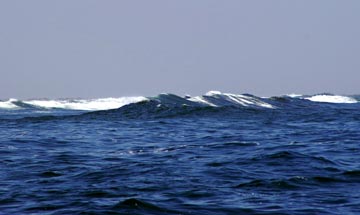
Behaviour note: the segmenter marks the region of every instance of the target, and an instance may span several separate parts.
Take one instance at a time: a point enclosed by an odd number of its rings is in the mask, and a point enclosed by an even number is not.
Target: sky
[[[337,94],[360,94],[360,0],[305,0],[299,1],[277,0],[147,0],[31,0],[0,0],[0,98],[89,98],[135,96],[154,96],[160,93],[167,93],[201,95],[210,90],[233,93],[248,93],[260,96],[282,95],[291,93],[310,94],[327,92]]]

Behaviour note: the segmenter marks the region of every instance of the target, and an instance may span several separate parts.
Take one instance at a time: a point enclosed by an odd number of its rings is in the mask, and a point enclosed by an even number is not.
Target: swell
[[[145,100],[147,99],[144,97],[122,97],[118,98],[111,98],[89,99],[88,100],[82,99],[66,99],[50,100],[46,99],[32,100],[24,100],[10,99],[6,101],[0,101],[0,109],[14,110],[23,109],[28,109],[32,110],[37,109],[52,109],[73,110],[92,111],[103,110],[116,109],[128,104]]]
[[[163,94],[153,97],[128,97],[112,98],[92,99],[88,100],[78,99],[42,100],[23,100],[12,99],[5,101],[0,101],[0,109],[14,110],[19,109],[53,109],[76,110],[92,111],[116,109],[129,104],[150,100],[158,102],[159,104],[174,107],[184,106],[201,107],[207,106],[216,107],[232,106],[237,107],[251,107],[274,108],[272,105],[255,96],[246,94],[240,95],[227,93],[223,93],[216,91],[210,91],[204,95],[192,97],[188,96],[183,97],[172,94]]]
[[[240,107],[263,108],[275,108],[279,105],[292,105],[296,103],[298,105],[306,105],[319,103],[338,104],[354,104],[360,102],[360,96],[343,96],[331,94],[299,95],[292,94],[283,96],[278,96],[267,98],[262,98],[248,94],[240,94],[222,93],[218,91],[211,91],[201,96],[187,96],[183,97],[169,93],[160,95],[153,97],[122,97],[116,98],[84,99],[66,99],[50,100],[46,99],[32,100],[23,100],[11,99],[4,101],[0,101],[0,110],[36,109],[52,109],[75,110],[92,111],[116,109],[129,104],[149,100],[154,101],[158,101],[159,103],[174,106],[180,106],[184,105],[191,106],[205,106],[218,107],[231,106]]]
[[[337,116],[347,117],[350,113],[354,113],[354,109],[358,109],[360,103],[353,103],[354,97],[346,97],[345,100],[353,102],[347,103],[314,102],[310,98],[315,96],[309,96],[297,95],[262,98],[247,94],[239,95],[211,91],[202,96],[191,97],[189,96],[182,97],[172,94],[163,94],[153,97],[127,97],[115,99],[79,100],[60,100],[62,101],[44,100],[23,101],[12,99],[4,102],[0,102],[0,112],[5,107],[15,111],[2,111],[0,121],[15,120],[37,122],[52,120],[71,119],[101,119],[110,120],[133,119],[167,118],[176,117],[235,117],[247,115],[255,116],[260,113],[276,117],[283,115],[289,116],[292,120],[299,120],[304,122],[317,120],[324,121],[332,121],[337,119]],[[324,94],[319,95],[321,98],[328,97],[332,99],[337,98],[339,102],[339,96]],[[356,118],[357,116],[360,120],[360,116],[351,115]],[[269,123],[272,119],[268,117]]]
[[[234,116],[241,113],[246,114],[251,114],[259,111],[260,110],[248,109],[243,109],[232,107],[220,107],[184,106],[176,107],[165,105],[161,105],[154,101],[145,101],[127,105],[118,109],[117,109],[80,113],[53,115],[49,114],[34,116],[27,116],[12,118],[0,118],[0,122],[36,123],[39,123],[57,120],[83,121],[90,120],[97,120],[114,121],[134,119],[150,119],[190,117],[218,117],[222,116],[225,117]]]
[[[117,109],[110,110],[106,110],[84,113],[80,116],[95,119],[101,118],[105,119],[144,119],[163,118],[186,117],[225,117],[234,116],[239,114],[252,115],[258,113],[272,111],[276,109],[276,107],[263,99],[250,95],[223,94],[219,92],[214,92],[212,91],[202,96],[192,97],[182,97],[172,94],[163,94],[153,97],[149,97],[145,100],[125,105]]]

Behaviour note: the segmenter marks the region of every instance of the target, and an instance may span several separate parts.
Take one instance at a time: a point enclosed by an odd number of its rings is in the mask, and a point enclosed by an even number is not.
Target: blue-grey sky
[[[203,94],[210,90],[217,90],[234,93],[249,93],[262,96],[296,93],[309,94],[325,92],[340,94],[360,94],[360,0],[305,0],[301,1],[277,0],[195,0],[127,0],[53,0],[1,0],[0,5],[0,98],[57,98],[80,97],[87,98],[128,96],[137,95],[155,95],[162,92],[197,95]]]

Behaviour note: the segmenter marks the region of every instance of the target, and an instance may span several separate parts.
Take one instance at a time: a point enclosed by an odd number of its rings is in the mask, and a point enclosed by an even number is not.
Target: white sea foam
[[[333,95],[317,95],[313,96],[306,98],[305,99],[316,102],[320,102],[335,103],[357,103],[357,100],[353,98],[345,96]]]
[[[272,105],[258,99],[258,98],[245,95],[227,94],[226,92],[224,95],[228,97],[230,97],[228,98],[236,103],[240,104],[244,106],[248,106],[252,105],[259,106],[267,108],[275,108]]]
[[[208,101],[204,98],[201,96],[195,96],[197,97],[192,97],[188,99],[190,101],[202,104],[211,106],[215,107],[218,106]]]
[[[209,91],[203,96],[191,97],[193,98],[187,99],[194,102],[196,102],[201,103],[206,105],[215,106],[237,105],[244,106],[258,106],[268,108],[275,108],[272,105],[262,101],[258,98],[250,96],[245,95],[241,95],[226,93],[222,93],[218,91]]]
[[[205,96],[210,96],[219,95],[223,94],[219,91],[210,91],[206,93]]]
[[[83,99],[59,100],[28,100],[22,101],[15,99],[10,99],[6,101],[0,101],[0,109],[16,109],[27,108],[27,106],[33,106],[46,109],[55,109],[53,108],[76,110],[92,111],[101,110],[116,109],[128,104],[148,100],[146,97],[122,97],[118,98]],[[214,107],[231,106],[260,107],[269,108],[277,108],[258,97],[245,94],[246,95],[241,95],[226,93],[222,93],[218,91],[210,91],[202,96],[198,96],[192,97],[188,96],[180,99],[184,99],[184,104],[190,101],[203,106],[212,106]],[[317,95],[305,97],[306,96],[295,94],[289,94],[288,97],[298,97],[312,101],[317,102],[340,103],[358,103],[356,99],[350,97],[335,95]],[[176,96],[175,98],[167,98],[174,102],[181,102]],[[171,94],[163,94],[169,96]]]
[[[298,98],[304,96],[302,94],[298,94],[293,93],[285,95],[292,98]]]
[[[119,98],[106,98],[86,100],[82,99],[78,100],[38,100],[22,101],[26,104],[33,105],[42,108],[48,108],[46,109],[56,108],[76,110],[85,110],[89,111],[102,110],[114,109],[119,108],[125,105],[142,101],[147,100],[147,98],[143,97],[123,97]]]
[[[6,101],[0,101],[0,109],[16,109],[21,108],[19,107],[12,102],[15,102],[19,100],[14,99],[10,99]]]

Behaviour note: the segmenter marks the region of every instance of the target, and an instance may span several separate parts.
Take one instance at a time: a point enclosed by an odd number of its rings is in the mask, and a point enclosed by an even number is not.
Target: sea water
[[[133,97],[100,99],[24,100],[11,99],[0,101],[0,214],[214,214],[360,214],[360,106],[358,96],[344,96],[325,94],[307,96],[295,95],[261,98],[249,94],[239,95],[212,91],[202,96],[184,97],[165,93],[154,97]]]

